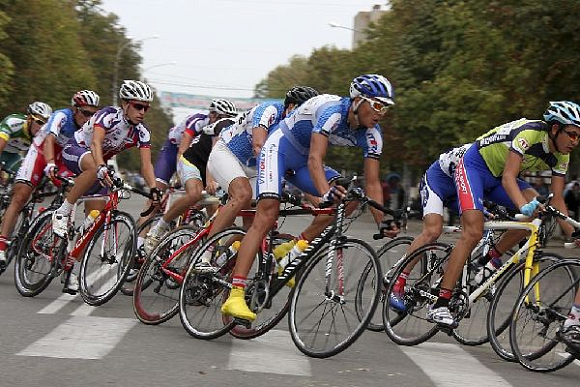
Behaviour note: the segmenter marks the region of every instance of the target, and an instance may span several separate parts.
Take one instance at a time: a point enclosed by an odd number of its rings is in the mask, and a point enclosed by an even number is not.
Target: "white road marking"
[[[311,369],[309,360],[297,349],[291,339],[289,332],[276,330],[272,330],[263,336],[250,340],[233,340],[229,358],[228,369],[252,372],[307,376],[311,376]]]
[[[89,316],[96,308],[87,304],[83,304],[76,309],[76,310],[71,313],[71,315],[76,316]],[[94,293],[100,294],[111,288],[116,280],[116,276],[112,276]],[[99,272],[101,273],[98,278],[95,282],[107,274],[107,270],[103,272]]]
[[[51,332],[16,355],[25,356],[33,356],[76,359],[100,359],[107,355],[118,343],[122,338],[137,322],[133,319],[78,316],[74,316]]]
[[[569,353],[565,353],[559,352],[558,355],[562,357],[566,358],[571,355]],[[575,360],[570,364],[576,364],[574,365],[580,366],[580,360]]]
[[[41,314],[55,314],[78,296],[75,295],[71,295],[65,293],[36,313]]]
[[[511,387],[511,384],[494,372],[482,364],[475,358],[455,344],[437,343],[424,343],[420,345],[412,347],[401,346],[399,347],[434,383],[437,387],[455,387],[459,386],[466,387]]]

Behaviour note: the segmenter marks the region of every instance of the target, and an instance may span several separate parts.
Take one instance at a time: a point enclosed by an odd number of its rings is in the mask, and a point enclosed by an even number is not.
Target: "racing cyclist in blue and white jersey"
[[[368,196],[382,204],[382,190],[379,176],[380,164],[379,160],[383,143],[381,129],[378,123],[389,107],[394,104],[394,93],[390,82],[381,75],[369,74],[356,77],[350,85],[350,97],[341,97],[333,95],[321,95],[308,100],[280,123],[278,128],[269,136],[261,150],[258,161],[257,210],[254,221],[242,241],[232,279],[233,286],[228,299],[222,306],[222,313],[251,322],[257,317],[248,307],[244,299],[247,276],[262,240],[278,219],[282,180],[285,176],[288,181],[304,192],[321,197],[321,202],[339,202],[345,194],[344,188],[330,185],[329,180],[339,174],[324,168],[324,159],[329,144],[362,148],[364,159],[364,174]],[[320,232],[313,223],[303,234],[304,239],[311,240]],[[380,229],[384,214],[373,210],[372,214]],[[289,169],[293,172],[291,176],[286,174]]]
[[[214,220],[209,237],[231,225],[241,210],[250,207],[251,201],[255,197],[256,177],[256,158],[269,133],[271,133],[279,122],[287,116],[296,108],[314,96],[318,95],[318,91],[306,86],[295,86],[287,92],[283,103],[261,103],[238,117],[238,121],[221,132],[220,138],[212,150],[208,162],[208,170],[219,185],[228,192],[229,201],[220,211]],[[198,272],[213,271],[210,262],[212,251],[208,250],[195,265]],[[247,218],[244,218],[244,227],[249,225]]]

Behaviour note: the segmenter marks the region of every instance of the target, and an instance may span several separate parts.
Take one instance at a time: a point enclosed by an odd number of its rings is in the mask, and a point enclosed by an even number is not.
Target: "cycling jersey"
[[[140,148],[150,148],[150,131],[142,124],[132,125],[125,119],[123,110],[119,107],[108,106],[96,112],[84,126],[74,133],[74,141],[82,147],[90,148],[94,131],[94,127],[102,127],[105,131],[105,135],[102,145],[103,158],[105,161],[124,150],[136,146]]]
[[[41,148],[45,139],[50,133],[56,137],[56,145],[62,148],[79,128],[74,119],[74,111],[70,108],[66,108],[55,111],[50,117],[46,125],[44,125],[34,138],[33,143]]]
[[[209,124],[209,118],[207,114],[199,113],[187,116],[182,122],[170,129],[168,136],[169,141],[173,144],[179,145],[182,139],[183,133],[188,133],[191,137],[195,137],[197,134],[201,133],[203,128]]]
[[[569,162],[569,155],[557,152],[552,154],[549,145],[548,126],[545,122],[538,120],[530,120],[524,118],[504,124],[491,130],[478,138],[476,142],[478,150],[490,171],[496,178],[502,175],[510,151],[516,153],[522,157],[520,171],[536,171],[551,170],[554,175],[565,176]]]
[[[382,134],[378,124],[371,128],[364,128],[350,129],[348,121],[348,114],[352,101],[347,97],[343,98],[332,95],[321,95],[312,98],[293,111],[290,115],[280,122],[278,128],[273,131],[262,148],[258,165],[258,197],[279,197],[282,188],[281,184],[282,180],[286,175],[288,181],[303,191],[318,196],[322,194],[315,189],[308,170],[307,162],[312,134],[319,133],[327,137],[330,145],[351,146],[361,147],[365,158],[379,159],[382,149]],[[338,175],[335,171],[327,169],[326,178],[334,178]],[[294,173],[288,175],[289,170]]]
[[[27,122],[27,116],[23,114],[11,114],[3,119],[0,123],[0,138],[4,139],[7,143],[4,149],[4,152],[11,153],[17,153],[27,151],[31,143],[30,129]]]
[[[231,125],[236,121],[232,118],[222,118],[214,123],[203,128],[202,132],[194,138],[191,145],[183,155],[186,160],[192,164],[197,166],[202,172],[202,175],[205,176],[205,171],[207,163],[213,144],[214,137],[219,135],[222,130],[223,129]],[[223,166],[222,167],[227,168],[227,166]]]
[[[252,129],[258,127],[262,127],[269,133],[281,120],[285,110],[283,103],[263,103],[240,115],[235,123],[221,132],[220,138],[230,150],[244,165],[252,167],[256,165],[256,159],[253,154],[252,137]]]

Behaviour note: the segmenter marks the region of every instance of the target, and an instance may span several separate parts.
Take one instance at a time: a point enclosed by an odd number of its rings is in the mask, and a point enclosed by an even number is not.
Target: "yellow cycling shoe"
[[[245,320],[252,321],[256,320],[256,314],[251,311],[248,307],[245,300],[245,294],[243,289],[237,287],[233,287],[228,298],[224,303],[221,308],[221,312],[225,315]]]
[[[293,240],[288,242],[283,243],[277,246],[273,251],[274,256],[278,262],[277,269],[278,276],[280,276],[284,270],[286,264],[288,264],[288,260],[287,256],[294,247],[297,241]],[[293,276],[285,285],[292,288],[295,286],[295,279]]]

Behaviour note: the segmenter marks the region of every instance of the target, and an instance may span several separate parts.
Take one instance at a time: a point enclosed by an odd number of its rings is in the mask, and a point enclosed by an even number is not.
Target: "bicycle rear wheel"
[[[289,308],[291,296],[294,289],[293,287],[285,286],[273,297],[269,295],[270,299],[266,301],[263,307],[258,310],[252,302],[252,298],[255,291],[264,292],[263,286],[254,286],[259,283],[261,282],[254,281],[250,289],[246,288],[246,296],[248,304],[257,315],[256,319],[249,328],[242,325],[234,325],[229,332],[232,336],[242,339],[250,339],[258,337],[264,334],[277,325],[283,318],[286,314]],[[272,250],[279,244],[293,240],[293,236],[289,235],[280,234],[275,237]],[[250,273],[254,272],[255,275],[250,274],[249,278],[259,279],[258,275],[263,274],[257,272],[259,259],[261,259],[262,252],[260,250],[258,259],[256,259]],[[257,296],[256,303],[263,303],[264,300]],[[231,317],[223,316],[226,323],[230,322]],[[297,273],[296,280],[300,277]]]
[[[335,247],[328,245],[326,254],[311,258],[299,280],[290,304],[289,325],[292,338],[299,350],[311,357],[324,358],[337,354],[346,349],[363,333],[377,306],[382,282],[376,280],[381,278],[380,264],[374,250],[365,242],[351,238],[339,238]],[[357,289],[361,286],[365,286],[367,297],[363,304],[364,312],[357,311]],[[360,284],[365,268],[370,264],[371,270],[364,285]],[[332,269],[327,270],[327,257],[333,253]]]
[[[382,247],[377,253],[378,258],[381,265],[381,270],[384,278],[378,279],[380,284],[382,281],[379,303],[379,307],[377,307],[374,314],[368,324],[367,329],[378,332],[384,330],[381,305],[385,302],[386,296],[386,288],[385,281],[389,281],[393,270],[396,263],[405,255],[408,248],[413,241],[413,237],[407,236],[402,236],[391,240]],[[359,318],[364,317],[364,295],[365,289],[363,285],[358,289],[359,294],[356,298],[358,304],[357,311],[360,315]],[[372,266],[369,262],[362,273],[361,284],[367,283],[367,278],[372,271]],[[369,279],[372,283],[373,279]]]
[[[510,342],[513,353],[522,366],[530,370],[540,372],[548,372],[560,369],[574,361],[575,357],[558,338],[558,333],[569,312],[580,283],[580,279],[576,279],[574,272],[580,270],[580,261],[575,259],[563,259],[542,271],[536,276],[518,297],[514,310],[510,327]]]
[[[192,258],[180,289],[179,300],[179,313],[182,324],[187,332],[195,338],[208,340],[216,338],[225,334],[234,326],[234,322],[223,317],[221,311],[221,306],[228,296],[230,288],[230,276],[234,266],[237,254],[232,256],[220,266],[215,274],[209,274],[197,273],[194,268],[196,263],[200,260],[203,254],[213,249],[212,256],[212,262],[227,250],[236,241],[240,241],[246,233],[243,229],[233,227],[226,229],[212,236],[198,249]]]
[[[31,297],[38,295],[49,285],[53,278],[60,274],[60,259],[66,252],[66,240],[55,235],[52,230],[52,211],[46,211],[40,215],[32,225],[30,231],[25,235],[15,260],[14,274],[15,284],[18,291],[22,296]]]
[[[86,250],[81,262],[79,283],[81,296],[86,303],[93,306],[102,305],[111,299],[118,291],[132,266],[135,255],[137,234],[134,221],[129,214],[117,211],[112,214],[110,224],[103,223],[95,233]]]
[[[152,253],[142,265],[136,280],[133,296],[133,309],[136,316],[141,322],[150,325],[156,325],[167,321],[177,314],[179,309],[179,289],[188,266],[189,261],[199,244],[194,244],[186,249],[180,250],[182,246],[194,239],[198,231],[197,226],[183,226],[166,235]]]
[[[410,254],[393,272],[393,278],[398,279],[404,270],[409,272],[403,292],[400,296],[404,302],[407,310],[399,311],[392,308],[387,301],[383,303],[383,320],[386,334],[396,343],[400,345],[416,345],[428,340],[438,332],[437,325],[425,320],[428,307],[436,301],[439,293],[439,286],[443,273],[443,266],[449,256],[452,246],[441,243],[432,243],[424,246]],[[396,280],[392,280],[387,287],[387,294],[391,294],[395,288]]]
[[[518,298],[524,288],[524,272],[525,262],[520,262],[507,272],[498,284],[491,302],[486,324],[490,344],[496,353],[503,359],[507,361],[518,361],[512,351],[509,337],[510,333],[509,326],[512,320],[512,314]],[[539,265],[540,270],[565,258],[553,254],[542,253],[535,258],[535,264]]]

